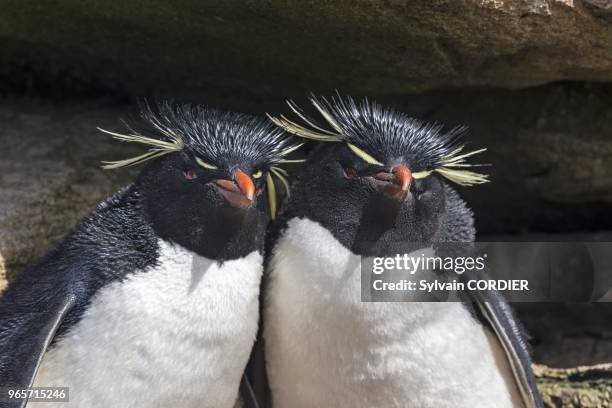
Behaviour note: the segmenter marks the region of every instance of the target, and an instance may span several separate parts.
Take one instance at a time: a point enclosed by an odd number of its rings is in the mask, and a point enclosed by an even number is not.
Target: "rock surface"
[[[227,93],[259,97],[267,95],[281,96],[308,91],[326,91],[337,88],[345,92],[374,95],[397,94],[444,87],[486,86],[518,88],[560,80],[612,81],[612,16],[610,0],[386,0],[360,1],[344,0],[242,1],[185,1],[178,5],[161,0],[121,2],[108,0],[96,1],[39,2],[26,8],[17,0],[3,1],[0,17],[0,78],[10,78],[11,82],[2,86],[46,92],[109,90],[138,96],[152,91],[166,95],[195,97],[221,89]]]
[[[576,407],[589,408],[612,407],[612,364],[602,364],[593,366],[584,366],[567,369],[557,369],[535,364],[534,369],[538,382],[538,387],[542,395],[546,407],[555,408],[572,408]]]
[[[100,201],[121,185],[129,182],[134,171],[107,172],[100,169],[100,160],[122,157],[133,152],[132,147],[118,144],[96,130],[96,126],[119,129],[118,111],[100,104],[73,104],[68,107],[33,104],[28,100],[16,101],[12,100],[10,104],[0,102],[0,187],[0,288],[3,274],[10,276],[34,260],[43,255]]]
[[[534,361],[552,367],[563,368],[608,363],[612,361],[612,328],[610,324],[612,317],[612,303],[577,304],[567,303],[527,303],[514,305],[515,309],[529,336]]]

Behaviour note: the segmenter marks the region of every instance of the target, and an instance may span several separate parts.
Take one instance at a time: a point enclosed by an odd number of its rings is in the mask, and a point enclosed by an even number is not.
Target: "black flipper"
[[[2,306],[6,306],[5,310],[0,312],[0,350],[4,351],[0,355],[0,386],[21,389],[31,387],[45,352],[53,340],[56,332],[66,316],[76,302],[76,295],[69,293],[57,296],[52,301],[48,299],[37,307],[33,308],[28,305],[21,306],[16,303],[8,304],[9,299],[3,298]],[[2,396],[0,403],[0,408],[20,408],[25,407],[27,400],[6,401],[6,396]]]
[[[526,408],[543,407],[542,399],[537,389],[527,345],[524,340],[522,329],[513,314],[510,306],[499,293],[492,291],[466,291],[459,292],[463,302],[479,321],[493,332],[500,343],[508,361],[524,404]],[[447,208],[446,217],[441,224],[439,243],[436,247],[437,254],[444,256],[464,256],[468,254],[473,255],[473,243],[475,236],[472,213],[454,190],[446,185],[445,190],[447,197]],[[478,271],[474,269],[460,275],[460,280],[465,284],[472,279],[488,279],[487,271]],[[455,271],[446,271],[452,277],[457,278]]]
[[[244,374],[241,381],[240,388],[240,396],[244,404],[244,408],[260,408],[257,398],[253,389],[246,374]]]
[[[469,303],[474,307],[475,316],[486,326],[490,328],[500,343],[511,368],[519,392],[526,408],[543,408],[543,403],[537,387],[531,364],[531,360],[528,348],[521,329],[509,305],[499,293],[492,291],[474,291],[465,291]],[[475,276],[462,276],[466,280],[475,278]]]

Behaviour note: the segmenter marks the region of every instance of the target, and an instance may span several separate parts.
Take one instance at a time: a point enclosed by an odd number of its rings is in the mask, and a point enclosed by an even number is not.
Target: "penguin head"
[[[273,175],[286,185],[285,172],[277,166],[284,161],[285,155],[298,148],[284,132],[263,119],[244,114],[224,112],[202,106],[163,104],[154,111],[148,104],[142,108],[143,128],[126,135],[109,132],[116,138],[124,141],[141,143],[150,146],[149,151],[135,158],[105,163],[105,168],[118,168],[147,162],[135,184],[141,196],[143,208],[156,233],[161,237],[213,258],[231,258],[247,254],[262,243],[266,224],[274,214],[276,203]]]
[[[322,224],[346,246],[361,254],[379,254],[395,244],[432,242],[448,209],[456,204],[448,201],[461,199],[445,184],[445,179],[464,185],[487,182],[486,175],[467,170],[466,158],[482,151],[466,153],[456,140],[464,129],[460,127],[444,133],[441,126],[425,123],[366,99],[358,102],[351,98],[338,96],[328,99],[311,98],[311,102],[325,120],[327,126],[321,126],[290,102],[290,107],[306,124],[302,125],[283,117],[271,118],[278,126],[298,136],[323,142],[314,149],[292,189],[292,198],[287,209],[287,216],[306,216]]]

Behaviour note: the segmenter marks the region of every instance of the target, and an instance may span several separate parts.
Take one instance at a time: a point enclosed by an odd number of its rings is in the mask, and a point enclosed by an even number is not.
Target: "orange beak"
[[[396,180],[395,182],[402,192],[407,192],[410,186],[412,179],[412,172],[407,166],[403,165],[396,165],[392,170],[392,174],[395,176]]]
[[[255,186],[251,177],[240,169],[237,169],[233,175],[233,181],[222,179],[216,180],[215,182],[224,198],[232,205],[239,208],[246,208],[251,205],[255,192]]]
[[[391,173],[383,172],[379,173],[374,177],[377,182],[378,188],[385,196],[402,201],[406,198],[409,189],[412,181],[412,172],[406,165],[397,165],[391,169]]]
[[[243,195],[248,199],[252,201],[255,191],[255,186],[251,177],[241,170],[237,169],[234,173],[234,179]]]

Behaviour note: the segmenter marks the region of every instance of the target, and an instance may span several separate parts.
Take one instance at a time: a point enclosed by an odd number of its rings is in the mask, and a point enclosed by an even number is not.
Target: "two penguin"
[[[135,182],[100,204],[54,251],[20,275],[0,298],[0,386],[69,386],[71,407],[232,407],[238,401],[248,407],[259,407],[244,370],[257,334],[260,294],[264,304],[262,326],[273,407],[310,407],[541,406],[531,371],[527,350],[508,306],[493,293],[477,293],[459,303],[360,303],[358,256],[386,253],[392,242],[474,241],[472,212],[443,179],[466,185],[484,182],[484,176],[464,169],[469,153],[463,153],[451,134],[365,100],[338,97],[312,101],[330,129],[325,129],[291,104],[304,125],[281,118],[263,119],[196,106],[161,104],[156,111],[145,105],[142,113],[147,130],[125,134],[109,132],[118,140],[150,146],[141,156],[106,164],[107,169],[147,163]],[[299,162],[286,157],[300,147],[283,132],[320,141],[301,170],[263,248],[267,223],[276,213],[276,183],[290,190],[281,164]],[[22,406],[26,401],[0,402],[0,407]],[[265,272],[264,293],[260,293],[260,282]]]

